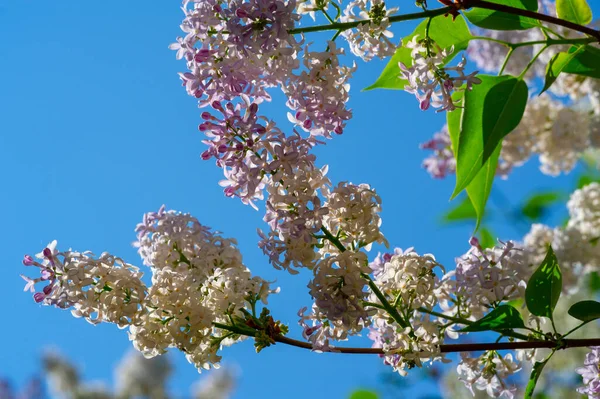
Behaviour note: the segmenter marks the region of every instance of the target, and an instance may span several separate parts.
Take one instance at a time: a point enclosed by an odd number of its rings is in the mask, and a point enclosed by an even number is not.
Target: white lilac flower
[[[451,96],[453,92],[465,84],[465,90],[471,90],[472,85],[481,83],[480,79],[476,77],[477,71],[465,75],[464,71],[467,61],[465,57],[454,67],[444,66],[444,60],[454,51],[453,47],[446,49],[442,49],[428,38],[419,39],[417,34],[406,46],[412,49],[413,64],[409,67],[400,61],[399,65],[401,72],[400,78],[407,80],[404,90],[415,95],[419,101],[421,110],[427,110],[430,106],[444,110],[451,111],[458,108]],[[457,76],[452,76],[449,72],[454,72]]]
[[[275,268],[287,270],[291,273],[297,273],[293,268],[305,267],[311,269],[315,266],[317,259],[315,252],[315,246],[318,242],[314,235],[320,231],[323,224],[323,216],[329,211],[323,206],[320,196],[328,193],[330,183],[326,176],[327,168],[316,168],[313,163],[314,156],[308,155],[308,148],[300,152],[296,151],[291,157],[287,157],[288,150],[280,146],[277,150],[281,155],[272,165],[274,172],[270,179],[267,188],[269,195],[266,205],[266,213],[264,219],[269,225],[271,232],[265,233],[259,230],[260,239],[259,246],[268,257]]]
[[[486,351],[478,358],[472,358],[468,353],[462,352],[461,359],[457,368],[459,378],[471,392],[475,396],[475,390],[484,391],[491,397],[500,398],[512,399],[517,389],[515,385],[507,381],[507,378],[519,371],[521,367],[520,363],[514,359],[512,353],[508,353],[504,356],[495,351]]]
[[[116,392],[119,397],[138,397],[161,398],[166,397],[166,385],[168,377],[171,375],[172,369],[171,365],[167,357],[163,356],[150,359],[146,359],[138,352],[134,351],[130,351],[120,361],[115,370],[115,378]]]
[[[48,352],[43,357],[43,366],[49,387],[54,396],[63,397],[68,397],[79,390],[80,382],[79,374],[76,368],[57,353],[53,352]]]
[[[309,293],[315,300],[316,312],[322,320],[327,320],[331,324],[344,329],[350,334],[356,334],[363,330],[369,323],[369,313],[364,307],[364,302],[367,298],[366,283],[361,274],[370,272],[366,255],[362,252],[345,251],[339,254],[326,257],[319,262],[314,270],[314,277],[308,285]]]
[[[346,121],[350,119],[352,115],[351,110],[347,108],[346,104],[349,99],[350,86],[348,81],[356,69],[356,64],[351,67],[341,66],[339,62],[339,56],[343,54],[344,50],[336,46],[335,42],[329,40],[327,51],[322,52],[310,51],[307,44],[304,51],[303,64],[305,68],[299,75],[292,76],[287,83],[281,87],[288,98],[287,105],[294,113],[288,113],[288,119],[293,123],[312,135],[317,136],[331,137],[331,133],[342,134]]]
[[[479,319],[493,307],[497,306],[503,302],[517,299],[523,296],[527,280],[532,272],[522,248],[516,247],[511,240],[499,247],[483,249],[475,238],[471,240],[472,247],[466,254],[456,260],[456,269],[444,277],[438,294],[441,307],[446,313],[473,320]]]
[[[231,398],[235,387],[235,376],[233,372],[230,368],[225,367],[217,371],[214,371],[194,385],[192,389],[192,398],[197,399],[226,399]]]
[[[558,260],[562,275],[562,287],[565,294],[572,295],[578,292],[585,276],[590,272],[600,270],[600,247],[596,246],[590,239],[578,229],[577,223],[569,221],[569,225],[565,228],[558,227],[554,229],[542,224],[533,224],[529,233],[525,236],[523,245],[529,259],[530,269],[535,270],[545,258],[549,246],[551,246]]]
[[[90,252],[81,253],[72,251],[58,252],[55,240],[40,253],[35,256],[41,261],[36,261],[30,255],[25,256],[23,262],[25,266],[35,266],[41,269],[41,277],[34,279],[22,276],[26,282],[25,291],[29,290],[33,292],[36,283],[44,281],[49,282],[41,291],[34,294],[34,300],[45,305],[52,305],[62,308],[72,308],[72,314],[76,317],[83,317],[92,324],[103,322],[116,323],[121,329],[137,321],[141,312],[141,307],[146,295],[147,288],[141,280],[142,274],[136,267],[126,263],[121,259],[107,253],[103,253],[97,258]]]
[[[341,22],[351,22],[369,20],[369,22],[359,24],[356,28],[345,30],[342,34],[348,42],[352,53],[365,61],[369,61],[374,57],[384,58],[393,55],[397,47],[390,39],[394,36],[388,29],[390,25],[388,17],[398,11],[398,7],[387,9],[384,1],[380,0],[354,0],[347,5],[343,15],[340,19]],[[354,8],[359,8],[359,15],[355,14]]]
[[[142,274],[134,267],[107,253],[96,258],[90,253],[58,252],[54,241],[38,255],[39,261],[30,256],[24,256],[24,266],[35,266],[41,269],[41,277],[36,279],[24,278],[27,282],[26,290],[32,290],[37,282],[47,281],[48,285],[34,296],[36,302],[71,309],[74,316],[84,317],[92,323],[107,322],[115,323],[121,328],[129,327],[129,336],[135,348],[147,357],[152,357],[165,353],[171,346],[182,350],[189,361],[199,369],[217,367],[220,357],[217,352],[222,345],[230,345],[240,339],[228,337],[227,332],[215,327],[213,323],[229,323],[233,317],[244,318],[243,310],[252,309],[257,301],[267,302],[267,295],[279,291],[270,289],[269,283],[258,277],[254,277],[242,262],[242,258],[234,240],[225,238],[203,226],[192,215],[166,210],[163,205],[159,211],[146,214],[142,223],[137,226],[138,240],[136,244],[144,262],[152,270],[152,285],[147,288],[141,280]]]
[[[585,356],[584,367],[577,368],[576,372],[582,376],[584,386],[577,388],[577,392],[581,394],[586,395],[591,399],[596,399],[600,398],[600,347],[592,347],[590,352]]]
[[[299,320],[298,324],[303,328],[302,337],[312,344],[312,350],[316,352],[335,352],[335,348],[332,344],[332,341],[343,341],[348,339],[349,330],[339,323],[330,323],[323,315],[323,314],[316,304],[313,304],[310,313],[306,314],[307,307],[303,307],[298,312]]]
[[[340,239],[345,246],[354,250],[362,248],[370,249],[373,243],[388,244],[380,230],[381,220],[379,214],[381,210],[381,199],[374,190],[367,184],[355,185],[351,183],[344,182],[338,184],[329,194],[324,205],[328,209],[328,213],[324,215],[323,222],[331,233]]]
[[[579,230],[585,239],[590,240],[600,237],[600,183],[593,182],[575,191],[571,196],[567,204],[570,217],[567,227]]]
[[[573,169],[581,154],[584,151],[589,147],[589,123],[590,119],[588,115],[584,113],[576,111],[570,108],[562,108],[557,113],[553,123],[552,128],[542,133],[537,144],[540,155],[541,169],[543,173],[550,175],[555,176],[563,172],[569,172]]]
[[[516,129],[504,138],[501,156],[502,160],[511,166],[520,166],[533,154],[538,154],[540,159],[542,173],[555,176],[561,173],[567,173],[571,171],[582,154],[590,145],[591,116],[587,113],[567,107],[544,94],[529,101],[520,124]]]
[[[143,260],[145,265],[150,266],[154,273],[166,269],[184,274],[192,271],[196,277],[204,280],[218,268],[241,267],[242,256],[236,246],[236,241],[232,239],[226,239],[211,231],[208,227],[201,225],[197,219],[189,214],[182,213],[172,210],[166,210],[164,205],[156,212],[149,212],[144,215],[143,222],[137,225],[136,230],[138,239],[134,244]]]
[[[220,346],[234,342],[220,340],[216,345],[213,339],[221,337],[222,332],[213,327],[213,322],[228,323],[232,316],[244,316],[240,309],[249,307],[249,297],[266,302],[268,294],[272,292],[268,283],[258,277],[252,277],[250,271],[243,265],[241,255],[233,240],[222,237],[203,226],[193,216],[173,211],[166,211],[163,206],[159,211],[146,214],[143,222],[135,229],[138,233],[137,245],[146,264],[153,268],[152,284],[143,305],[145,310],[140,323],[130,326],[130,337],[136,348],[149,358],[163,353],[172,346],[185,352],[187,359],[199,369],[216,367],[221,357],[216,354]]]
[[[375,284],[391,304],[398,309],[401,317],[408,317],[405,323],[411,327],[404,327],[382,310],[378,310],[372,318],[372,327],[368,336],[374,341],[373,347],[382,348],[384,361],[400,374],[405,375],[410,368],[421,367],[424,362],[445,361],[439,350],[444,335],[441,320],[419,310],[425,309],[432,310],[438,304],[436,291],[439,281],[434,270],[440,266],[432,255],[419,255],[411,249],[404,251],[396,249],[393,254],[385,254],[370,265],[371,269],[376,268]],[[369,302],[379,303],[379,298],[371,292]]]

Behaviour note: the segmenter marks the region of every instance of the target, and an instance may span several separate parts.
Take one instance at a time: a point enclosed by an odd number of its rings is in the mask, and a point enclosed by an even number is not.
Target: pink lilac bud
[[[25,255],[23,261],[23,265],[27,266],[31,266],[35,265],[35,261],[33,259],[30,255]]]
[[[472,246],[479,247],[480,245],[479,241],[477,237],[471,237],[469,241],[469,244]]]
[[[33,297],[35,302],[38,303],[42,302],[45,298],[46,296],[45,294],[41,292],[36,292]]]
[[[43,251],[43,255],[47,258],[50,263],[50,264],[54,266],[54,257],[51,249],[49,248],[45,248]]]

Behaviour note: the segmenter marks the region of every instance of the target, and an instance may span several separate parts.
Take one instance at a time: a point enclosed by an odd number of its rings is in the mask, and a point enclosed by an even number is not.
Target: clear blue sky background
[[[262,213],[224,197],[218,184],[222,172],[211,162],[202,162],[198,156],[204,149],[197,127],[200,120],[195,100],[181,88],[177,72],[186,68],[167,47],[178,35],[182,15],[179,1],[130,2],[0,0],[0,208],[4,211],[0,233],[3,275],[0,285],[4,300],[0,341],[4,342],[0,355],[0,375],[21,383],[38,371],[41,349],[54,346],[83,367],[86,380],[110,380],[112,367],[130,346],[126,333],[111,325],[93,326],[67,312],[36,305],[23,288],[21,261],[23,255],[37,253],[50,241],[58,238],[59,248],[111,252],[134,264],[142,264],[131,243],[135,238],[133,230],[145,212],[155,210],[162,205],[194,214],[201,222],[238,239],[246,264],[257,274],[277,282],[283,291],[271,300],[273,314],[291,325],[291,336],[299,337],[296,310],[311,303],[306,287],[310,275],[293,276],[273,269],[257,247],[256,227],[263,227]],[[331,181],[367,182],[377,189],[383,200],[383,230],[392,245],[432,253],[446,265],[467,250],[472,225],[441,227],[438,219],[448,203],[454,180],[433,181],[420,166],[425,153],[417,148],[444,124],[444,115],[419,111],[415,97],[401,91],[359,91],[373,81],[385,63],[357,61],[360,66],[352,83],[354,117],[343,135],[317,150],[319,164],[329,164]],[[318,354],[278,345],[255,355],[250,341],[224,350],[224,363],[236,363],[241,372],[236,398],[268,397],[261,392],[280,393],[288,398],[321,397],[345,397],[354,387],[377,387],[386,369],[377,357]],[[535,188],[572,187],[573,176],[554,179],[539,174],[537,160],[511,174],[510,180],[496,184],[515,204]],[[190,383],[198,378],[196,371],[179,353],[173,356],[177,369],[172,385],[175,392],[184,395]],[[289,130],[281,95],[276,94],[274,102],[261,109]],[[498,220],[493,225],[502,239],[519,239],[525,231]],[[412,2],[404,2],[401,12],[415,12]],[[410,31],[412,24],[399,29],[401,35]],[[371,345],[365,339],[355,345]]]

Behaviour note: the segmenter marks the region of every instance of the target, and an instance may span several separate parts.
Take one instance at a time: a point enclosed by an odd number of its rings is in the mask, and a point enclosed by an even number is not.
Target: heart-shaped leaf
[[[538,268],[530,278],[525,291],[525,298],[528,309],[533,315],[552,318],[552,314],[560,296],[562,288],[562,276],[556,256],[551,246],[550,246],[544,259]]]

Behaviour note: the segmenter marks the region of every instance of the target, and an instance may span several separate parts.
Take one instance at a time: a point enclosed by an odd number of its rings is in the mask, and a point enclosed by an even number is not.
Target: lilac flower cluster
[[[569,219],[566,226],[553,228],[542,224],[533,224],[530,231],[524,238],[524,246],[527,250],[530,264],[538,264],[543,260],[547,247],[551,245],[560,263],[563,282],[563,291],[567,294],[575,294],[581,286],[585,277],[590,273],[600,271],[600,247],[594,243],[600,235],[600,184],[593,182],[573,192],[567,204]]]
[[[592,111],[583,110],[573,106],[568,106],[544,94],[538,97],[532,98],[528,103],[521,122],[518,127],[503,139],[499,162],[496,172],[499,177],[506,178],[511,170],[522,165],[535,154],[539,156],[541,172],[547,175],[554,176],[572,171],[585,151],[591,148],[598,148],[600,127],[600,107]],[[421,145],[421,148],[435,151],[422,163],[433,178],[441,178],[455,172],[455,162],[446,125],[441,132],[435,134],[433,139]]]
[[[394,319],[383,309],[378,309],[372,319],[372,327],[368,336],[374,341],[373,347],[383,348],[385,362],[402,375],[406,375],[409,368],[420,367],[426,362],[447,361],[440,352],[439,346],[443,341],[446,320],[430,316],[426,311],[432,311],[438,304],[439,296],[440,278],[435,274],[436,269],[444,270],[431,254],[419,255],[412,248],[405,251],[397,249],[392,254],[379,255],[370,266],[375,277],[374,282],[379,289],[398,310],[400,317],[404,317],[404,326]],[[380,303],[379,299],[375,293],[370,293],[369,302]]]
[[[583,380],[584,386],[577,389],[580,394],[587,395],[589,399],[596,399],[600,398],[600,347],[592,347],[590,352],[585,357],[584,367],[579,368],[575,371],[582,376]]]
[[[227,323],[233,317],[243,317],[242,309],[252,309],[250,302],[266,301],[268,294],[279,291],[270,289],[269,283],[252,275],[242,262],[242,257],[233,240],[222,237],[201,224],[191,215],[166,210],[163,205],[159,211],[145,214],[142,223],[137,226],[138,240],[135,244],[145,265],[150,267],[152,274],[152,286],[146,286],[138,269],[107,253],[96,258],[90,252],[56,251],[56,240],[36,256],[40,261],[26,255],[23,262],[27,266],[35,266],[41,269],[41,277],[36,279],[24,278],[27,282],[25,290],[32,289],[37,282],[49,282],[42,290],[34,295],[35,302],[70,309],[74,317],[84,317],[92,324],[103,322],[115,323],[121,328],[129,328],[129,336],[135,348],[147,357],[152,357],[166,352],[168,348],[174,347],[183,351],[189,361],[199,369],[217,367],[220,357],[217,352],[222,345],[230,345],[238,341],[212,325],[216,322]]]
[[[421,110],[427,110],[431,105],[439,111],[452,111],[457,108],[451,94],[465,84],[464,90],[471,90],[473,85],[481,83],[480,79],[476,77],[477,71],[472,72],[465,76],[464,72],[467,61],[464,55],[459,63],[454,67],[445,66],[445,61],[455,48],[442,49],[429,38],[420,38],[417,34],[406,46],[412,50],[411,54],[413,61],[413,65],[409,67],[402,62],[399,63],[401,78],[409,81],[404,90],[415,95],[419,101]],[[455,72],[457,76],[451,76],[449,72]]]
[[[348,22],[369,20],[369,22],[359,24],[356,29],[344,31],[342,34],[348,42],[352,53],[365,61],[369,61],[375,57],[384,58],[393,55],[397,47],[391,40],[393,33],[387,29],[390,25],[389,21],[389,17],[398,11],[398,7],[387,9],[384,1],[380,0],[354,0],[347,4],[340,22]],[[358,15],[354,14],[357,7],[359,11]]]

